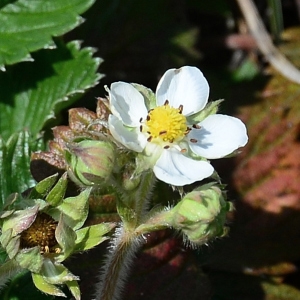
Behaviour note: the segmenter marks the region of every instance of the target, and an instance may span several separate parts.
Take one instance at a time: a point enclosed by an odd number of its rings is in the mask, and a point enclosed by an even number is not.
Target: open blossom
[[[186,66],[179,69],[169,69],[162,77],[158,84],[156,91],[156,104],[152,108],[135,86],[124,82],[116,82],[112,84],[109,92],[110,104],[112,113],[109,117],[109,129],[114,138],[126,147],[147,157],[157,178],[167,183],[177,186],[181,186],[195,182],[211,176],[213,172],[213,168],[208,160],[224,157],[246,144],[248,139],[245,125],[239,119],[221,114],[213,114],[196,123],[191,122],[192,116],[203,110],[207,104],[209,93],[209,86],[201,71],[195,67]]]

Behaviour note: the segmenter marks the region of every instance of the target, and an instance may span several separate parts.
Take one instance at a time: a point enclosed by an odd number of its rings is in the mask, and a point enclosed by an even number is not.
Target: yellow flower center
[[[21,233],[21,248],[28,248],[38,246],[41,248],[41,253],[55,252],[59,252],[58,247],[52,248],[58,244],[55,237],[55,231],[57,226],[57,222],[48,215],[43,213],[38,214],[35,220],[30,227]]]
[[[172,143],[176,141],[180,140],[188,133],[189,129],[187,126],[186,117],[182,115],[182,105],[178,108],[174,108],[170,106],[167,100],[163,106],[159,106],[149,111],[146,122],[146,130],[149,135],[148,141],[152,141],[154,139],[159,139],[164,142],[168,142]]]

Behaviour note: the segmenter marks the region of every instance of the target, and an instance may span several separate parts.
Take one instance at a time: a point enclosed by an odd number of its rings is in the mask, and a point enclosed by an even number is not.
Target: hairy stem
[[[133,191],[124,191],[123,198],[117,201],[117,209],[122,221],[120,227],[116,230],[114,238],[111,243],[111,247],[101,275],[99,287],[97,287],[96,296],[95,300],[116,300],[118,299],[129,273],[129,269],[133,262],[136,253],[142,245],[144,240],[141,234],[137,233],[136,229],[142,223],[147,210],[150,197],[155,182],[152,170],[142,173],[140,183]]]
[[[126,232],[123,228],[119,228],[116,232],[116,235],[112,242],[111,248],[104,268],[103,273],[100,277],[100,285],[101,286],[97,287],[96,296],[95,300],[115,300],[119,299],[120,294],[123,287],[125,283],[126,278],[128,277],[129,269],[132,263],[136,253],[142,245],[143,241],[142,237],[137,237],[134,232]]]

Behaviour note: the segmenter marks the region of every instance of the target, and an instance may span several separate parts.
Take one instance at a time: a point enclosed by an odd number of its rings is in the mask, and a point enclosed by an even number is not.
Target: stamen
[[[164,149],[169,149],[170,147],[171,146],[168,145],[164,146]]]
[[[195,129],[200,129],[201,127],[201,126],[197,124],[193,124],[192,127]]]
[[[179,108],[179,113],[182,114],[183,109],[183,105],[180,105]]]
[[[142,125],[147,127],[144,127],[144,131],[147,131],[150,136],[154,139],[158,142],[160,141],[172,143],[181,140],[188,133],[187,128],[186,118],[181,114],[183,107],[181,104],[178,109],[169,106],[169,102],[167,99],[164,104],[164,105],[156,107],[152,111],[148,113],[145,124]]]
[[[152,142],[151,141],[153,137],[151,136],[150,135],[147,139],[148,142]]]
[[[187,152],[187,149],[181,149],[180,152],[183,153]]]
[[[141,126],[140,124],[140,132],[142,132],[143,128],[142,124]]]
[[[30,247],[39,246],[41,254],[48,253],[53,253],[52,247],[56,245],[57,243],[55,236],[55,231],[57,227],[57,222],[46,214],[41,213],[36,216],[36,220],[32,223],[30,227],[25,230],[21,233],[21,249]]]
[[[139,122],[142,122],[143,118],[141,117],[139,120]]]
[[[197,143],[199,141],[196,139],[190,139],[190,142],[193,143]]]
[[[191,128],[187,127],[185,133],[186,136],[191,130]]]

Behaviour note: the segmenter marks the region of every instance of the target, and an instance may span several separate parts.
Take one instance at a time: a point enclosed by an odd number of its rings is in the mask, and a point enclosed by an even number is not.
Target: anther
[[[188,134],[191,130],[191,128],[187,127],[185,133],[186,134]]]
[[[186,149],[181,149],[180,152],[182,153],[184,153],[188,150]]]
[[[142,132],[143,128],[142,124],[141,126],[140,124],[140,132]]]
[[[159,135],[167,134],[166,133],[168,132],[165,130],[161,131],[160,130]]]
[[[139,122],[142,122],[143,118],[141,117],[139,120]]]
[[[150,135],[147,139],[148,142],[152,142],[151,141],[153,137],[151,136]]]
[[[191,126],[195,129],[200,129],[202,127],[197,124],[194,124]]]
[[[146,121],[150,121],[150,116],[148,114],[146,119],[148,120]]]
[[[190,139],[190,142],[193,143],[197,143],[198,142],[197,139]]]
[[[170,105],[169,104],[169,100],[167,100],[164,102],[164,106]]]
[[[169,149],[170,147],[171,146],[168,145],[164,146],[164,149]]]
[[[179,108],[179,113],[182,114],[183,109],[183,105],[180,105]]]

